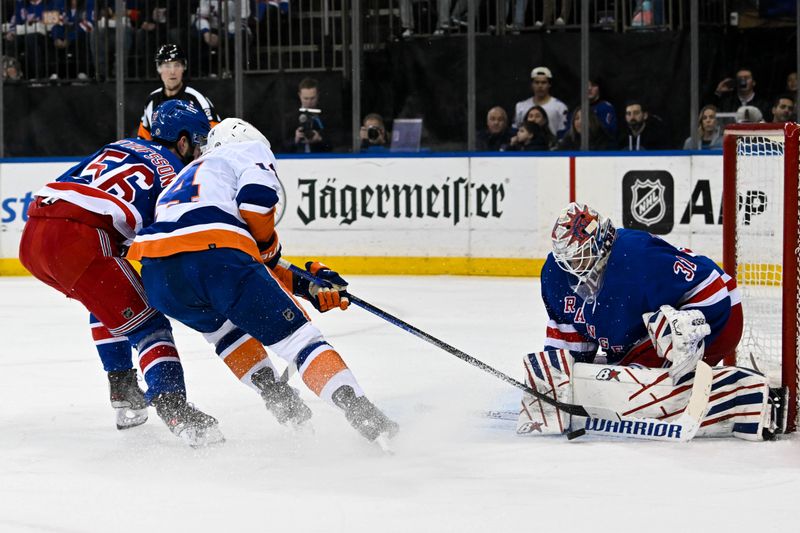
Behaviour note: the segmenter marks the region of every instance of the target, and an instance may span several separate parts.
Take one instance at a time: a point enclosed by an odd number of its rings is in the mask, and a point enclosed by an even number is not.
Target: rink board
[[[596,156],[545,154],[536,156],[432,155],[427,156],[366,158],[349,156],[307,159],[280,158],[278,170],[283,190],[278,227],[285,255],[299,263],[308,258],[322,258],[345,272],[356,274],[457,274],[537,276],[549,249],[550,228],[559,211],[572,198],[589,203],[621,225],[652,231],[675,243],[701,251],[721,262],[721,217],[722,155],[672,153],[664,155],[615,153]],[[0,275],[26,274],[16,257],[26,209],[38,189],[75,163],[69,160],[8,161],[0,163]]]

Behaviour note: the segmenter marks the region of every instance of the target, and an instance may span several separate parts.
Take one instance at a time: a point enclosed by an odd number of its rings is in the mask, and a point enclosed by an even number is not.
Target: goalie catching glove
[[[318,311],[325,312],[338,307],[343,310],[347,309],[350,303],[346,292],[348,283],[337,273],[322,263],[308,261],[305,266],[307,271],[319,280],[320,284],[314,283],[296,276],[294,285],[294,293],[310,301]]]
[[[650,338],[659,356],[673,362],[669,372],[675,383],[688,373],[694,371],[698,361],[702,359],[704,352],[704,338],[711,333],[710,327],[707,323],[703,313],[697,310],[677,310],[668,305],[662,305],[657,312],[643,314],[643,319]]]

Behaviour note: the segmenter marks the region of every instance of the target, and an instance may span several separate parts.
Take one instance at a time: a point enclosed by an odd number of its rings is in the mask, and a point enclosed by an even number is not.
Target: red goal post
[[[798,251],[800,247],[800,206],[798,202],[798,173],[800,169],[799,143],[800,127],[794,123],[781,124],[739,124],[726,127],[723,145],[723,266],[726,272],[735,277],[741,292],[744,317],[744,332],[735,357],[725,363],[751,367],[753,363],[769,377],[771,386],[783,385],[789,388],[788,430],[794,431],[797,426],[798,404],[798,357],[800,353],[798,342],[798,323],[800,316],[798,305]]]

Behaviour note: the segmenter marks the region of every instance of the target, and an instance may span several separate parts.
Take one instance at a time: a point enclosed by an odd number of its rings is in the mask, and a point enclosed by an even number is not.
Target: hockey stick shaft
[[[347,296],[353,304],[422,339],[472,365],[498,378],[552,406],[571,415],[600,420],[637,422],[641,424],[671,425],[681,429],[674,437],[664,437],[633,433],[619,434],[615,436],[649,440],[671,440],[684,441],[691,440],[697,432],[708,404],[712,378],[712,373],[709,367],[701,361],[698,366],[689,403],[683,416],[672,422],[664,424],[662,420],[625,417],[610,409],[564,403],[534,389],[464,352],[348,292]],[[328,283],[315,277],[311,273],[281,259],[280,264],[302,278],[321,286],[329,286]],[[585,429],[570,433],[573,437],[585,433]]]
[[[495,368],[404,321],[348,292],[347,295],[351,303],[369,312],[427,342],[523,391],[571,415],[586,417],[590,416],[584,406],[562,403],[545,394],[535,390]],[[322,286],[327,285],[309,272],[281,259],[280,264],[302,278]]]

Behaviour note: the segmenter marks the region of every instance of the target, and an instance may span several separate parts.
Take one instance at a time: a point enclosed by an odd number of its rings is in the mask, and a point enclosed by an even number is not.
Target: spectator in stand
[[[710,104],[703,107],[700,112],[697,125],[698,139],[693,145],[691,136],[686,139],[683,146],[683,150],[692,150],[721,149],[723,140],[722,130],[717,119],[717,110],[716,106]]]
[[[640,100],[631,100],[626,103],[625,112],[626,128],[621,137],[620,146],[622,150],[634,151],[649,150],[661,150],[670,148],[667,132],[662,120],[658,117],[650,114]]]
[[[763,122],[763,115],[760,109],[754,106],[749,105],[745,105],[738,108],[736,112],[736,123],[758,123]]]
[[[113,63],[116,56],[116,21],[114,9],[115,0],[87,0],[87,13],[94,13],[94,18],[97,22],[95,30],[98,34],[89,38],[90,50],[93,58],[96,58],[98,71],[96,75],[101,81],[110,78],[114,73],[114,67]],[[130,19],[125,12],[123,16],[123,44],[126,54],[131,50],[134,34]],[[125,0],[126,7],[135,7],[135,0]],[[89,23],[92,23],[90,18]]]
[[[364,117],[360,130],[361,148],[361,153],[379,153],[388,151],[388,137],[383,117],[379,114],[375,113],[370,113]]]
[[[195,19],[195,28],[200,35],[204,44],[203,51],[204,58],[201,58],[201,65],[207,65],[211,71],[210,57],[215,54],[220,45],[220,40],[224,31],[229,42],[233,43],[236,31],[235,12],[235,0],[200,0]],[[251,34],[246,20],[250,17],[250,2],[242,0],[241,5],[242,32],[246,44]],[[232,62],[234,46],[229,46],[227,51],[231,54],[229,58]],[[217,73],[211,72],[212,77]]]
[[[534,28],[548,27],[552,25],[559,26],[564,26],[569,19],[572,7],[573,0],[561,0],[561,9],[560,14],[557,18],[553,19],[556,11],[556,0],[543,0],[543,15],[542,20],[537,20],[534,24]],[[519,5],[523,3],[522,12],[522,18],[524,15],[526,0],[517,0],[517,12],[519,9]]]
[[[543,107],[537,105],[530,108],[526,114],[525,118],[525,122],[532,122],[538,124],[543,128],[549,150],[553,150],[556,148],[558,140],[551,130],[549,124],[549,119],[547,113]]]
[[[541,66],[531,70],[531,88],[533,93],[531,97],[516,103],[514,127],[518,128],[523,121],[528,110],[535,105],[543,107],[548,115],[550,131],[556,136],[560,138],[566,130],[568,109],[564,103],[550,94],[552,74],[549,68]]]
[[[507,151],[548,151],[547,139],[544,133],[544,128],[535,123],[529,122],[524,122],[518,129],[516,135],[512,137],[508,146]]]
[[[582,115],[580,107],[576,107],[572,113],[571,127],[559,142],[556,149],[560,151],[575,151],[581,149],[581,141]],[[595,113],[589,113],[589,150],[595,151],[612,149],[611,144],[611,138],[602,126]]]
[[[792,72],[787,76],[786,83],[786,91],[790,94],[796,94],[797,90],[797,72]]]
[[[3,79],[5,83],[19,81],[22,77],[22,72],[17,59],[12,57],[2,56]]]
[[[772,122],[781,123],[785,123],[793,120],[795,113],[795,105],[793,96],[789,94],[783,94],[785,95],[780,95],[774,99],[773,106],[771,110],[772,114]]]
[[[7,30],[4,35],[7,49],[6,54],[17,58],[23,66],[26,73],[33,79],[40,79],[46,77],[45,48],[47,46],[46,29],[43,19],[46,3],[42,0],[16,0],[13,15],[6,26]],[[21,61],[20,56],[25,56]]]
[[[479,151],[504,151],[509,144],[512,136],[512,132],[508,124],[508,119],[506,111],[501,106],[495,106],[488,111],[486,121],[486,128],[482,129],[477,133],[476,140],[476,149]]]
[[[597,117],[601,125],[610,139],[616,139],[618,134],[617,119],[616,110],[612,104],[606,100],[601,99],[601,86],[597,78],[589,81],[587,94],[591,108]]]
[[[153,138],[150,131],[152,114],[163,102],[174,99],[191,102],[197,108],[204,112],[213,128],[221,120],[210,100],[198,91],[186,85],[183,78],[187,67],[187,57],[181,48],[174,44],[166,44],[160,47],[155,57],[156,67],[162,82],[162,86],[149,94],[137,133],[140,138],[149,140]]]
[[[415,32],[415,23],[414,21],[412,0],[399,0],[400,17],[402,32],[401,37],[405,39],[413,36]],[[450,21],[450,12],[451,0],[436,0],[437,10],[437,27],[433,33],[436,36],[443,36],[451,28]],[[458,5],[457,9],[462,9]]]
[[[715,91],[717,107],[720,112],[734,112],[743,106],[748,105],[757,107],[761,112],[763,117],[769,115],[769,102],[755,93],[756,81],[750,68],[739,68],[736,73],[735,79],[731,78],[726,78],[719,83]]]
[[[139,1],[139,8],[130,11],[134,29],[134,46],[136,58],[136,72],[132,75],[136,77],[143,77],[145,73],[149,71],[151,59],[167,33],[167,9],[154,2],[143,2]]]
[[[300,107],[297,111],[290,113],[287,118],[290,124],[297,124],[293,137],[286,142],[286,151],[296,153],[320,153],[332,151],[332,144],[328,141],[319,104],[320,93],[318,80],[312,78],[304,78],[298,85],[298,96]]]
[[[58,77],[75,78],[81,80],[87,80],[90,65],[88,49],[89,41],[91,37],[93,14],[87,7],[87,0],[60,0],[58,8],[59,21],[52,28],[51,33],[58,57],[57,61],[59,68]]]

